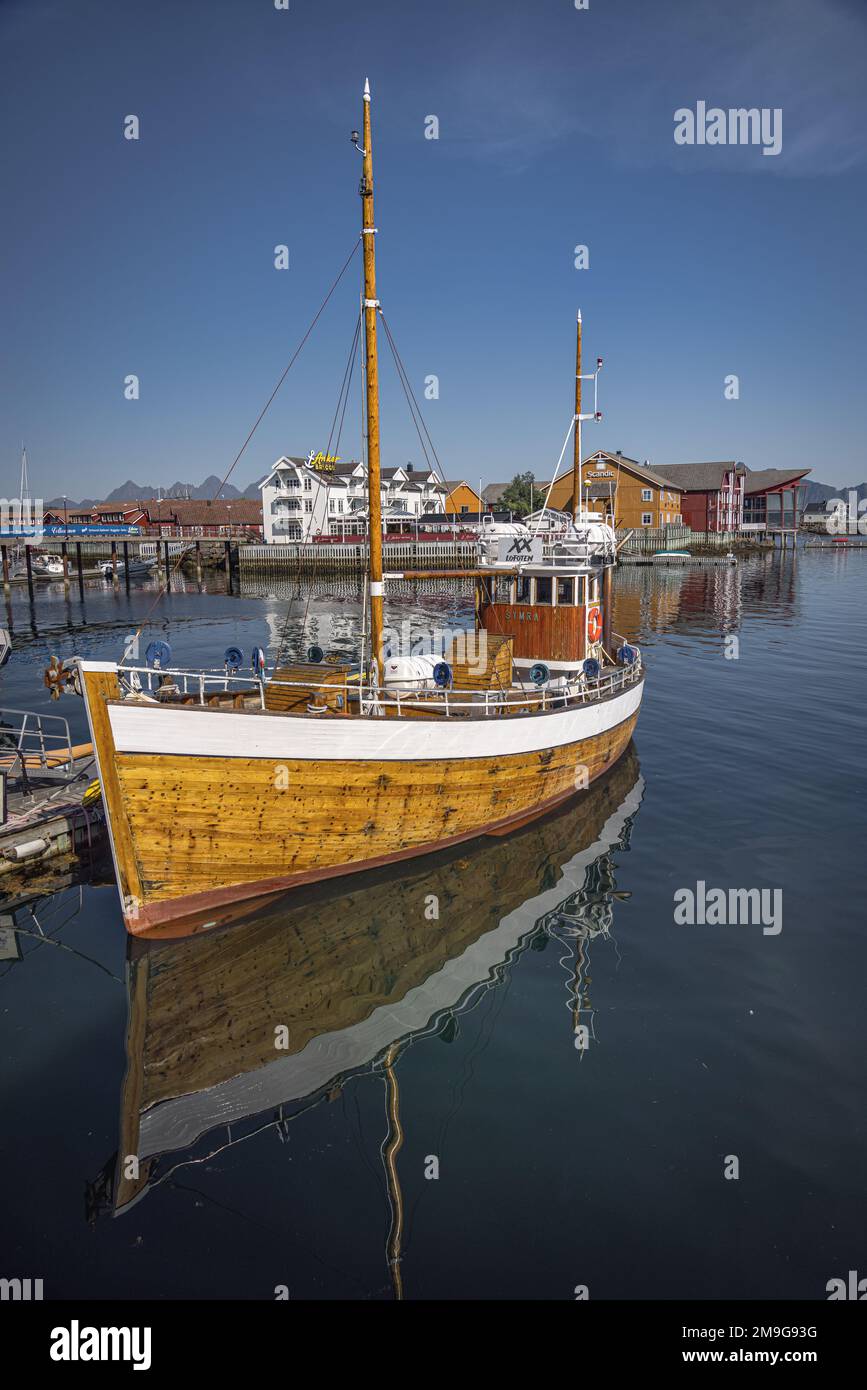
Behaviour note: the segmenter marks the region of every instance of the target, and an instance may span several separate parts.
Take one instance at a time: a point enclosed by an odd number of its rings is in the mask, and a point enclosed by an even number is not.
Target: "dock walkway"
[[[0,828],[0,879],[4,880],[3,897],[7,890],[6,876],[27,873],[34,867],[59,856],[73,854],[85,857],[98,851],[107,832],[102,799],[83,801],[96,775],[95,762],[91,745],[81,745],[73,749],[73,759],[46,766],[36,759],[26,758],[26,783],[12,762],[12,755],[0,749],[0,774],[5,782],[5,813]]]

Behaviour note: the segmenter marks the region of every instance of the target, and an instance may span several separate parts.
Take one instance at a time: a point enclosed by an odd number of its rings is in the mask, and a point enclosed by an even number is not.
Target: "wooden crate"
[[[469,654],[476,658],[467,662],[467,647],[462,638],[453,642],[444,658],[452,670],[454,688],[459,690],[492,691],[508,690],[512,683],[513,637],[489,633],[478,633],[474,642],[472,633],[469,634]]]
[[[348,664],[312,663],[294,663],[274,670],[271,680],[265,686],[265,709],[276,712],[305,711],[310,704],[337,712],[346,712],[345,686],[351,669]],[[291,686],[275,685],[275,681],[289,681],[298,683]]]

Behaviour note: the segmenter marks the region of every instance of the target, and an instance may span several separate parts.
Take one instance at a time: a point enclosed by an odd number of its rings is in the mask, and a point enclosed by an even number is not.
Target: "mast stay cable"
[[[359,248],[361,237],[359,237],[336,277],[284,370],[218,487],[214,500],[218,499],[222,490],[244,453],[302,350]],[[154,610],[168,590],[171,574],[176,573],[183,561],[193,548],[191,545],[181,548],[170,574],[167,567],[166,579],[136,630],[134,637],[138,638],[143,628],[147,626]]]

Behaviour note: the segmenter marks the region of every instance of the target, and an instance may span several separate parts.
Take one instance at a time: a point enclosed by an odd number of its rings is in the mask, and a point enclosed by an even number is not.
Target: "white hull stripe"
[[[611,730],[635,714],[641,702],[643,681],[604,702],[538,715],[481,718],[470,721],[456,718],[414,719],[304,717],[138,705],[131,702],[108,706],[115,747],[121,753],[326,761],[394,761],[481,758],[525,754],[578,742]]]

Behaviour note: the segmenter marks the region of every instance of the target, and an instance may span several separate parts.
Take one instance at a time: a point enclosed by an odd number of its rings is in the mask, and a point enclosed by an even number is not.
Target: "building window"
[[[652,493],[652,489],[646,488],[642,490],[641,501],[646,502],[652,501],[653,494]]]
[[[304,483],[304,491],[312,491],[312,480],[308,477],[305,476]]]
[[[461,510],[461,514],[469,514],[469,509],[468,505],[461,505],[460,512]]]
[[[652,526],[653,516],[652,512],[642,512],[641,522],[642,526]]]
[[[305,513],[312,513],[313,509],[313,504],[312,499],[305,499],[304,506]]]

